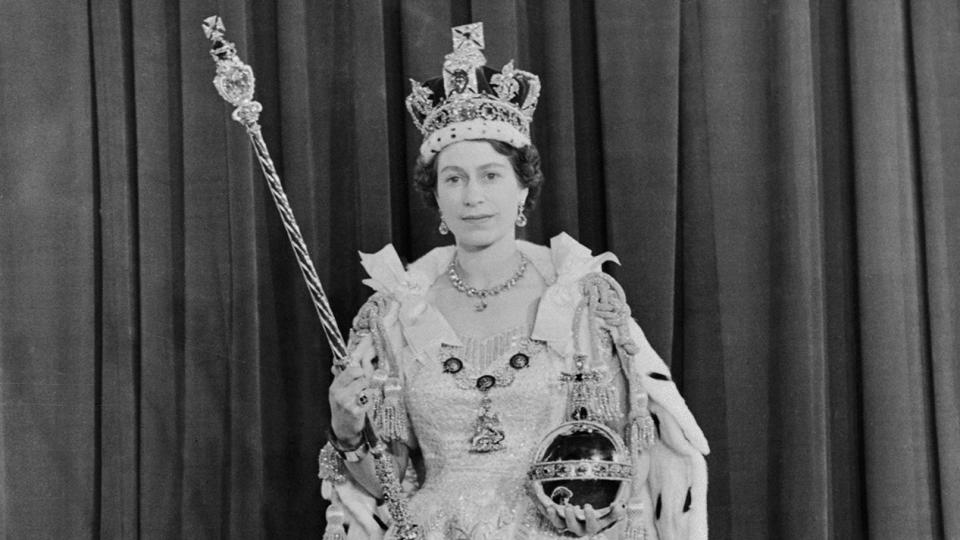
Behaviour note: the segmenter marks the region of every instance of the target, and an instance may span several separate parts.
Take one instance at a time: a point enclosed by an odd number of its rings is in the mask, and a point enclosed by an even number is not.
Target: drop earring
[[[438,230],[441,235],[447,235],[450,231],[441,214],[440,222],[439,223]]]
[[[522,201],[518,206],[518,214],[515,223],[517,227],[524,227],[528,222],[527,218],[524,213],[524,204]]]

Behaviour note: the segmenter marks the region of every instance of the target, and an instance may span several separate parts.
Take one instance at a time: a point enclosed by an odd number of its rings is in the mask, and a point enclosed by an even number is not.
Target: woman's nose
[[[484,195],[480,182],[474,178],[470,178],[465,187],[463,194],[463,198],[464,204],[471,206],[483,201]]]

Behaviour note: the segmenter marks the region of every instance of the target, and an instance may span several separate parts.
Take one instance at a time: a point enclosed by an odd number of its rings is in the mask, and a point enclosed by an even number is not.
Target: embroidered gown
[[[527,488],[527,472],[537,446],[549,432],[567,419],[567,388],[560,375],[574,371],[574,354],[586,354],[594,366],[604,367],[620,392],[620,420],[609,423],[622,434],[628,415],[625,393],[627,386],[616,346],[582,316],[581,279],[600,270],[601,263],[616,258],[609,254],[596,257],[566,234],[553,238],[550,249],[518,240],[518,246],[548,283],[532,328],[519,327],[482,339],[457,335],[436,308],[426,301],[426,290],[446,269],[453,255],[453,247],[437,248],[404,270],[391,245],[372,255],[360,255],[370,278],[364,282],[389,299],[369,326],[379,330],[380,337],[356,331],[351,336],[352,350],[362,338],[379,342],[377,354],[393,362],[394,375],[399,379],[408,428],[404,443],[422,454],[422,476],[413,488],[408,477],[410,515],[430,539],[563,538],[540,514]],[[630,357],[638,374],[653,374],[635,382],[649,398],[650,410],[658,419],[660,436],[643,461],[650,464],[639,499],[644,502],[642,519],[647,539],[706,539],[706,471],[703,456],[709,451],[703,435],[668,375],[668,369],[651,348],[632,319],[628,331],[637,349]],[[348,478],[335,481],[321,467],[325,496],[343,504],[349,529],[347,538],[377,538],[384,534],[371,515],[387,516],[369,495]],[[503,449],[489,452],[470,451],[478,435],[502,442]],[[620,538],[626,526],[626,519],[594,538]],[[482,407],[497,420],[489,430],[477,429]],[[485,393],[477,389],[477,379],[492,374],[497,383]],[[512,366],[511,358],[520,351],[530,361]],[[444,362],[453,357],[462,363],[454,374]]]
[[[563,422],[563,392],[558,382],[562,366],[556,357],[545,347],[532,354],[527,368],[515,370],[508,365],[509,357],[521,349],[521,340],[527,337],[526,328],[520,328],[481,340],[461,338],[462,346],[443,345],[436,360],[414,366],[406,376],[406,407],[425,465],[425,481],[410,501],[410,510],[418,524],[428,532],[427,538],[471,538],[484,539],[524,537],[531,531],[548,531],[540,526],[540,518],[525,488],[524,480],[536,446],[550,430]],[[507,370],[515,371],[512,383],[507,386],[496,386],[488,391],[492,413],[498,416],[503,434],[503,450],[480,453],[470,451],[481,395],[472,382],[482,375],[499,372],[509,377]],[[464,359],[460,380],[442,370],[442,361],[451,356]]]

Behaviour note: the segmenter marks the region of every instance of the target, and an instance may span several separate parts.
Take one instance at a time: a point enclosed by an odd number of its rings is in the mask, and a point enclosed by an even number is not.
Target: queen
[[[348,343],[349,360],[338,367],[329,394],[332,416],[330,442],[320,454],[324,496],[331,500],[326,538],[393,538],[398,524],[380,505],[384,495],[369,449],[371,431],[387,442],[405,490],[406,515],[425,539],[500,539],[590,536],[595,538],[706,539],[706,441],[660,359],[630,315],[622,289],[600,266],[617,258],[609,253],[596,256],[565,233],[542,246],[516,239],[544,183],[538,152],[530,140],[530,125],[540,92],[539,78],[508,64],[498,71],[484,65],[482,25],[454,27],[454,51],[445,57],[442,77],[414,85],[406,105],[424,138],[413,179],[429,205],[438,209],[438,228],[456,241],[450,246],[437,248],[405,268],[391,245],[361,259],[374,293],[355,318]],[[531,488],[530,466],[545,436],[570,420],[597,423],[626,442],[630,461],[627,493],[605,508],[574,504],[566,487],[547,500]]]

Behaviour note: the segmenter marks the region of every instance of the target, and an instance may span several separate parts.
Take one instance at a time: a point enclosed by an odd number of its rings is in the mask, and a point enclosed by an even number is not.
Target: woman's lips
[[[478,215],[476,216],[465,216],[461,217],[461,220],[467,223],[477,224],[481,224],[493,219],[494,215]]]

